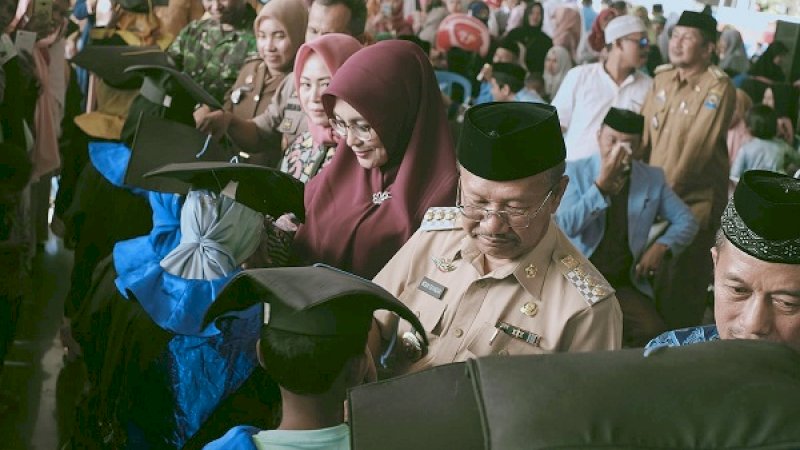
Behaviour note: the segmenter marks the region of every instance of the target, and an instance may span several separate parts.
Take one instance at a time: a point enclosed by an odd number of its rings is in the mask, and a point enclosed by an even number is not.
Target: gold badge
[[[561,261],[567,268],[569,270],[576,269],[574,268],[578,267],[579,263],[572,255],[568,255],[561,259]]]
[[[450,258],[438,258],[432,257],[432,261],[440,272],[450,272],[456,269],[456,267],[453,263],[453,260]]]
[[[529,317],[535,317],[538,312],[538,305],[535,303],[531,302],[527,302],[520,308],[520,312],[524,314]]]
[[[596,296],[601,297],[607,295],[607,290],[603,288],[598,286],[599,287],[594,287],[592,290],[592,294]]]
[[[532,264],[529,264],[525,269],[526,277],[529,278],[533,278],[537,275],[538,270],[536,266]]]

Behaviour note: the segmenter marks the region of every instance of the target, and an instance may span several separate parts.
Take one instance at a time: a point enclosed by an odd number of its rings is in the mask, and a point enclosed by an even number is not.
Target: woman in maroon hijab
[[[426,210],[433,206],[451,206],[455,204],[457,174],[454,148],[439,88],[427,56],[415,44],[405,41],[383,41],[357,52],[340,68],[323,96],[323,104],[335,130],[343,137],[332,161],[326,170],[309,182],[305,192],[306,222],[298,230],[294,244],[296,256],[311,263],[323,262],[371,279],[402,246],[419,226]]]

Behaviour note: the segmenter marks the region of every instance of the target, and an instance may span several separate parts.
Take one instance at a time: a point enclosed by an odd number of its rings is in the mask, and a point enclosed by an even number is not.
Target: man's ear
[[[716,269],[719,253],[717,246],[715,244],[710,250],[714,269]]]

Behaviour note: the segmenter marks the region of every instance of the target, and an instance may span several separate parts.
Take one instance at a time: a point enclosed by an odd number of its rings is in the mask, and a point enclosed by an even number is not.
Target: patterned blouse
[[[716,325],[708,325],[704,326],[692,327],[665,332],[651,340],[644,349],[648,350],[660,347],[672,347],[688,345],[702,342],[706,342],[720,340],[718,331]]]
[[[281,171],[291,175],[303,182],[306,183],[330,163],[336,151],[336,144],[322,144],[314,147],[311,132],[307,131],[296,138],[296,139],[286,150],[279,166]]]

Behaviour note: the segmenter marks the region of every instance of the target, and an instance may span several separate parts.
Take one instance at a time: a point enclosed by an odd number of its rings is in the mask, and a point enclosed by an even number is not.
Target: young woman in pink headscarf
[[[344,62],[362,47],[356,39],[348,35],[340,34],[327,34],[303,45],[298,51],[295,61],[293,76],[294,76],[301,107],[308,117],[308,131],[301,135],[287,147],[279,166],[280,170],[291,175],[305,183],[319,173],[333,159],[338,143],[322,104],[322,94],[329,86],[333,77]]]
[[[295,256],[307,262],[323,262],[371,279],[389,260],[418,228],[428,207],[455,204],[457,173],[454,147],[437,81],[428,58],[417,45],[406,41],[390,40],[364,48],[347,60],[337,73],[321,100],[334,128],[342,137],[335,156],[324,172],[309,182],[305,192],[306,222],[298,230],[294,244]]]
[[[582,30],[581,18],[579,11],[569,6],[562,6],[555,10],[553,17],[554,29],[552,39],[553,45],[563,47],[568,50],[573,61],[576,59],[576,53],[580,41]]]

